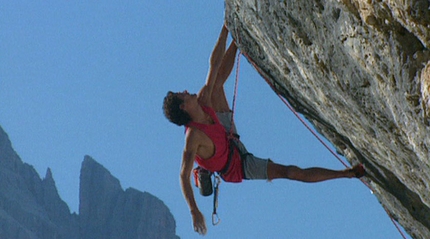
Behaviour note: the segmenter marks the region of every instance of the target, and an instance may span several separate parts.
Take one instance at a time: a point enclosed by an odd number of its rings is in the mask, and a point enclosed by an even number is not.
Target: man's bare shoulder
[[[200,104],[205,106],[212,107],[212,103],[211,98],[212,90],[205,84],[199,92],[197,97]]]
[[[193,127],[189,127],[186,133],[186,135],[185,139],[187,143],[197,143],[203,139],[205,135],[204,132],[198,129]]]
[[[214,154],[215,150],[215,146],[211,139],[202,131],[196,128],[194,128],[190,127],[187,132],[185,145],[185,149],[189,152],[195,151],[201,158],[209,158]]]
[[[199,149],[202,144],[203,138],[203,132],[195,128],[191,127],[189,127],[186,132],[185,139],[185,152],[192,153],[192,154],[197,153],[198,147]]]

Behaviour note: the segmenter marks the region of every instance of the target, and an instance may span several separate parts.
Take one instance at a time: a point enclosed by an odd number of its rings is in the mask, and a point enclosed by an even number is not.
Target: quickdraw
[[[220,219],[217,213],[218,201],[219,184],[221,183],[221,180],[219,176],[215,176],[214,181],[214,194],[213,207],[212,220],[212,224],[215,226],[219,224],[221,220]]]

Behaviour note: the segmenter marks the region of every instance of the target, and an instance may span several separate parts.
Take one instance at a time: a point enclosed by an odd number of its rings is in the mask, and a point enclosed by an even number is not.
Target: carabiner
[[[219,224],[221,220],[218,216],[218,215],[217,213],[213,213],[212,216],[212,222],[213,226],[215,226]]]

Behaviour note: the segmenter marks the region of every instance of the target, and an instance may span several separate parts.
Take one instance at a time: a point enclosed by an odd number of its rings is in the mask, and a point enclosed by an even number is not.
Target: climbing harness
[[[275,87],[273,83],[268,79],[266,78],[261,70],[249,56],[245,53],[240,52],[243,56],[244,55],[251,64],[263,78],[266,82],[278,96],[281,100],[300,121],[316,138],[328,151],[338,159],[340,163],[342,163],[345,167],[349,168],[346,162],[340,158],[340,156],[335,153],[322,139],[309,125],[295,110],[289,103],[281,94]],[[390,212],[383,206],[383,208],[396,228],[400,234],[404,239],[407,239],[403,232],[401,230],[398,224],[394,219]],[[375,191],[370,184],[369,184],[361,178],[360,181],[371,190],[372,194]],[[239,68],[239,66],[236,67]]]

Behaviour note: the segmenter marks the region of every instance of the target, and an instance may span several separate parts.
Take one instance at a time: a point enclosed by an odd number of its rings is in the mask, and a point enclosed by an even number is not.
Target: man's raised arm
[[[209,70],[205,84],[198,94],[199,100],[202,104],[211,107],[211,99],[212,93],[215,83],[217,79],[219,69],[222,62],[222,59],[224,55],[226,47],[226,42],[228,34],[228,31],[225,25],[224,25],[210,57],[210,65]]]

